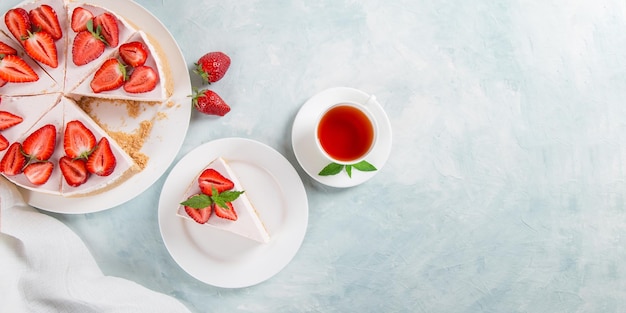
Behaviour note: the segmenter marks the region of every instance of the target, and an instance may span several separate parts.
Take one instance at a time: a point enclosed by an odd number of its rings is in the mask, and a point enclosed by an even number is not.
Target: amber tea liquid
[[[344,162],[348,162],[359,159],[369,151],[374,139],[374,128],[371,121],[366,114],[357,108],[349,105],[338,105],[327,111],[322,117],[318,125],[317,134],[320,144],[328,155],[336,160]]]

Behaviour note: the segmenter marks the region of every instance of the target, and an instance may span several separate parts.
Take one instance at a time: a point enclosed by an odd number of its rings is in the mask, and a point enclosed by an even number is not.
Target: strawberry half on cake
[[[254,206],[250,201],[237,177],[231,168],[223,158],[219,157],[205,167],[188,188],[177,211],[177,215],[191,222],[205,225],[262,243],[269,243],[270,237]]]

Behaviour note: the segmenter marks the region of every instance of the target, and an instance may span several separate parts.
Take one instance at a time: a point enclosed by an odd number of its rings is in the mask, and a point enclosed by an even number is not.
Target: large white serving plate
[[[282,270],[293,258],[303,242],[308,223],[308,202],[305,190],[301,180],[293,166],[277,151],[266,145],[249,139],[239,138],[223,138],[206,143],[194,149],[178,162],[168,176],[162,190],[159,202],[158,217],[161,234],[167,250],[179,266],[192,276],[206,284],[226,288],[241,288],[257,284],[270,278]],[[271,238],[268,243],[261,243],[177,216],[178,207],[188,188],[202,170],[217,157],[223,157],[237,175],[248,197],[255,207]]]
[[[192,107],[190,103],[191,85],[188,69],[183,54],[171,34],[157,18],[139,4],[129,0],[87,0],[88,3],[98,5],[117,13],[132,22],[134,26],[146,32],[152,39],[156,40],[169,64],[174,85],[173,95],[169,101],[172,105],[163,105],[160,114],[163,118],[156,118],[150,135],[141,151],[150,158],[145,169],[118,186],[105,192],[89,196],[76,198],[68,198],[36,192],[25,189],[19,189],[29,204],[40,209],[52,212],[70,214],[77,214],[97,212],[111,208],[127,202],[143,192],[159,179],[171,164],[181,148],[188,129]],[[3,1],[0,5],[0,12],[4,12],[22,1]]]

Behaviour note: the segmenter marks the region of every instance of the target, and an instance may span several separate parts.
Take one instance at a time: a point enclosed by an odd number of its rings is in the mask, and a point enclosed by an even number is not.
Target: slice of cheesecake
[[[26,54],[21,46],[2,32],[0,32],[0,41],[14,49],[17,53],[16,55],[20,58],[25,61],[28,66],[36,73],[38,78],[36,81],[30,82],[13,83],[7,82],[4,83],[0,82],[0,95],[10,95],[14,96],[33,95],[49,93],[60,92],[62,87],[59,83],[58,85],[55,80],[50,77],[46,71],[44,71],[42,67]]]
[[[127,41],[137,30],[132,26],[122,17],[111,11],[99,6],[77,2],[70,2],[67,6],[67,15],[70,20],[66,25],[68,36],[68,45],[65,64],[66,64],[65,89],[66,93],[72,91],[100,66],[105,60],[111,57],[115,54],[121,43]],[[91,22],[93,31],[98,31],[98,23],[94,23],[96,19],[106,16],[113,17],[110,21],[115,21],[117,26],[117,42],[104,44],[103,52],[96,58],[86,64],[81,64],[77,65],[74,61],[74,53],[78,53],[80,44],[76,38],[78,36],[86,36],[86,38],[90,38],[87,34],[79,35],[81,33],[89,33],[88,30],[75,31],[72,27],[71,19],[76,10],[82,10],[86,11],[93,15]],[[103,35],[102,26],[98,34]],[[101,39],[107,39],[102,36]]]
[[[78,186],[73,187],[69,185],[65,178],[61,179],[61,186],[60,193],[65,197],[71,197],[88,195],[103,192],[112,188],[123,182],[133,174],[139,171],[139,169],[133,160],[116,141],[110,138],[109,135],[72,100],[63,96],[60,103],[64,106],[63,116],[65,128],[70,121],[79,121],[88,129],[92,132],[96,141],[99,145],[103,137],[107,138],[108,144],[115,159],[115,167],[111,174],[104,176],[94,174],[90,174],[86,182]],[[60,152],[62,157],[65,153],[63,145],[54,152]],[[62,132],[60,140],[62,144],[64,140],[65,132]]]
[[[127,100],[151,102],[164,102],[167,98],[167,94],[164,71],[162,63],[156,50],[150,42],[146,34],[142,31],[138,31],[131,36],[127,41],[120,45],[132,43],[138,43],[145,47],[147,54],[147,58],[142,66],[152,69],[157,77],[157,82],[153,89],[144,92],[132,93],[125,90],[124,86],[112,90],[97,92],[93,90],[91,84],[97,72],[97,69],[90,74],[84,81],[71,91],[72,95],[87,96],[93,98],[100,98],[122,100]],[[113,54],[109,55],[108,59],[116,58],[120,63],[125,65],[125,70],[128,77],[127,83],[132,80],[132,76],[135,70],[133,66],[124,63],[123,59],[121,58],[119,48]],[[105,60],[100,63],[100,67]]]
[[[183,202],[193,196],[202,193],[198,180],[203,172],[208,169],[213,169],[232,182],[234,186],[232,190],[244,192],[232,202],[232,206],[236,212],[237,219],[233,220],[222,218],[216,215],[212,216],[203,224],[223,231],[234,233],[238,235],[261,243],[269,243],[270,237],[255,208],[247,196],[243,187],[233,170],[223,158],[219,157],[213,161],[205,168],[200,173],[189,186],[181,202]],[[186,211],[184,205],[180,205],[177,212],[178,216],[188,220],[192,223],[197,223]]]

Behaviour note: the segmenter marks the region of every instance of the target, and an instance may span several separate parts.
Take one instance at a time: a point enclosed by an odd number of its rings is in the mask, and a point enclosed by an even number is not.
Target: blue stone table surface
[[[233,59],[225,78],[210,86],[232,106],[232,111],[220,119],[192,112],[189,130],[175,161],[203,143],[223,137],[245,137],[267,144],[285,156],[301,177],[309,199],[309,223],[301,249],[283,270],[265,282],[243,289],[224,289],[201,283],[181,269],[167,252],[159,231],[157,211],[160,192],[173,164],[149,189],[130,201],[106,211],[77,215],[49,214],[65,223],[84,240],[105,274],[125,278],[174,297],[196,312],[624,312],[626,301],[626,1],[519,1],[329,0],[313,1],[253,1],[137,0],[166,26],[182,49],[188,68],[206,51],[224,51]],[[352,188],[329,188],[308,177],[296,159],[291,144],[291,126],[300,107],[314,94],[335,86],[353,87],[375,95],[386,111],[393,129],[393,146],[387,163],[371,180]],[[0,9],[5,10],[19,1],[3,0]]]

